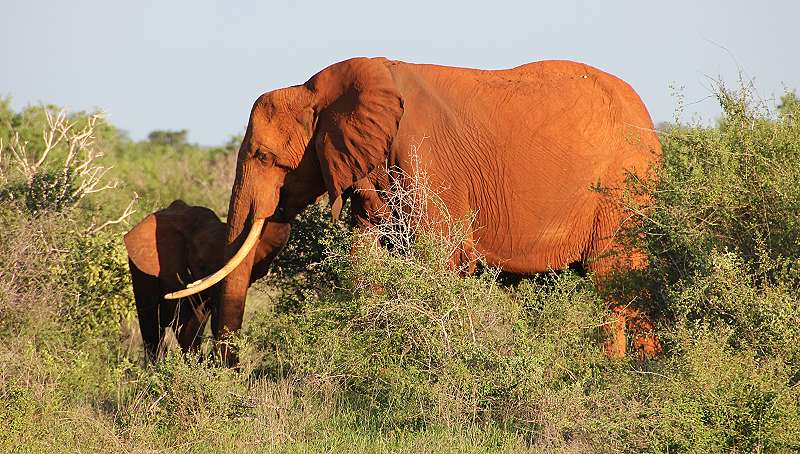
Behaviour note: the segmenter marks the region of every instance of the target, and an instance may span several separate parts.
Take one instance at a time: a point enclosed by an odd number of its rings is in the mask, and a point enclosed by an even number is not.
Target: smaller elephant
[[[123,237],[129,258],[129,264],[138,318],[146,356],[151,362],[158,358],[167,326],[174,330],[178,343],[184,352],[194,350],[199,346],[201,333],[209,316],[217,306],[218,287],[213,287],[194,296],[176,301],[164,299],[164,295],[182,288],[188,283],[219,268],[225,261],[224,248],[218,246],[225,241],[227,226],[212,210],[201,206],[190,206],[181,200],[176,200],[167,207],[147,216]],[[256,248],[250,283],[265,275],[272,261],[287,243],[290,229],[289,223],[268,223],[271,233],[264,233]]]

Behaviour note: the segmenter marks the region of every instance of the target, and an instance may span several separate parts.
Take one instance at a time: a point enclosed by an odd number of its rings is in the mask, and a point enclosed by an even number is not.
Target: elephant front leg
[[[137,268],[133,262],[129,260],[132,283],[138,318],[145,354],[148,361],[153,362],[158,358],[165,332],[160,323],[160,317],[161,287],[157,278],[146,274]]]
[[[480,255],[475,247],[475,243],[471,229],[462,240],[459,245],[454,251],[449,260],[448,264],[451,270],[462,276],[467,276],[475,273]]]
[[[198,304],[194,304],[184,301],[177,326],[175,328],[175,332],[178,343],[184,353],[197,351],[202,341],[202,334],[208,319],[209,313],[208,301],[206,298]]]

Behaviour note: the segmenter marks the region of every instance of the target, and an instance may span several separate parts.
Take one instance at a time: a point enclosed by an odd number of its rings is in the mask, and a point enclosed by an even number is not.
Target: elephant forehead
[[[299,125],[296,113],[285,110],[276,110],[269,114],[263,114],[254,116],[252,123],[252,135],[251,140],[254,142],[276,142],[269,145],[278,145],[283,141],[287,141],[286,136],[296,132],[296,130]]]
[[[265,130],[271,127],[279,130],[283,126],[294,120],[296,115],[288,101],[285,90],[278,90],[278,91],[267,93],[261,96],[256,103],[251,115],[252,124],[256,130]]]

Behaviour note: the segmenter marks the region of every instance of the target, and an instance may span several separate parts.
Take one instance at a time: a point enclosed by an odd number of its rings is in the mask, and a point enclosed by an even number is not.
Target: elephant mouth
[[[218,271],[208,276],[187,285],[187,288],[182,290],[165,295],[164,299],[179,299],[199,293],[211,287],[223,279],[240,265],[248,255],[259,239],[265,223],[265,219],[257,219],[253,223],[249,232],[243,244],[234,256]]]

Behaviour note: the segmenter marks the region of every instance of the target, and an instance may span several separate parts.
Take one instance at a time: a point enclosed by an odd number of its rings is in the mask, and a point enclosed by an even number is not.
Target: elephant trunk
[[[212,331],[215,339],[223,342],[220,347],[223,360],[229,364],[235,364],[237,360],[236,356],[224,342],[226,336],[237,331],[241,328],[245,302],[250,279],[255,250],[251,248],[241,262],[238,267],[231,271],[223,280],[221,285],[219,303],[217,307],[213,308],[212,324]],[[248,220],[244,218],[231,224],[229,228],[228,245],[226,249],[226,256],[230,256],[230,252],[239,250]]]
[[[222,340],[228,335],[241,329],[247,291],[250,283],[256,249],[252,247],[259,239],[266,218],[274,213],[278,203],[279,185],[267,190],[256,190],[254,181],[261,180],[250,175],[251,168],[245,164],[239,166],[231,195],[228,213],[228,228],[226,242],[226,257],[234,266],[221,282],[220,295],[218,307],[213,308],[212,329],[215,339]],[[223,342],[220,347],[223,358],[228,364],[235,364],[237,360],[236,354]]]

